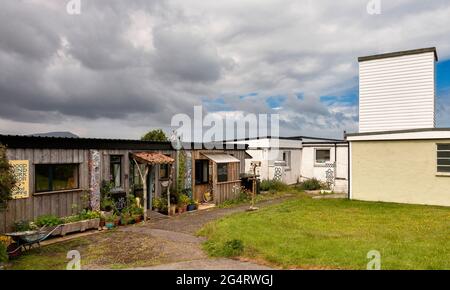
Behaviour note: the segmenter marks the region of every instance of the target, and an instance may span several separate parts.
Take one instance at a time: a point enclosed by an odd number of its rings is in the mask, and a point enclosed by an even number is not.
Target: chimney
[[[359,133],[412,129],[435,128],[435,65],[438,60],[436,48],[426,48],[413,50],[362,57],[358,58],[359,64]]]

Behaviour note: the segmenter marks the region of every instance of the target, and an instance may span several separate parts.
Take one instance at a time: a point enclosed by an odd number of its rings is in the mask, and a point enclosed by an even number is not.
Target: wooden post
[[[138,169],[139,174],[141,178],[143,185],[143,199],[144,207],[143,205],[144,215],[144,223],[147,219],[147,178],[149,170],[149,166],[146,164],[145,170],[143,174],[142,172],[139,165],[137,161],[133,157],[133,160],[135,163]]]

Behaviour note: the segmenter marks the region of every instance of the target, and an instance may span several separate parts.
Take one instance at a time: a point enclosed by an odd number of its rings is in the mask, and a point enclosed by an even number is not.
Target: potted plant
[[[113,229],[116,225],[115,221],[117,220],[117,216],[114,214],[106,217],[105,218],[105,225],[108,230]]]
[[[190,199],[187,195],[183,194],[181,194],[178,199],[178,212],[181,213],[185,212],[188,204],[190,203]]]
[[[192,198],[190,198],[189,203],[187,207],[187,211],[192,211],[197,209],[198,205],[196,201]]]
[[[142,220],[144,212],[143,208],[137,206],[133,208],[133,216],[135,223],[140,223]]]

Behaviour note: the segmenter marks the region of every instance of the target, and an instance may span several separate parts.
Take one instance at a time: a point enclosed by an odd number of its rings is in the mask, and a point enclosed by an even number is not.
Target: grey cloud
[[[437,45],[441,60],[450,56],[450,45],[448,41],[450,25],[448,0],[422,1],[417,0],[383,1],[382,15],[376,16],[367,15],[365,8],[367,2],[349,0],[309,1],[282,0],[257,2],[232,0],[222,1],[187,0],[180,1],[110,0],[82,0],[82,15],[70,16],[65,11],[65,1],[53,0],[18,1],[6,0],[0,12],[0,122],[20,133],[27,127],[22,123],[28,122],[30,128],[35,128],[37,123],[52,126],[60,121],[64,127],[78,124],[83,135],[122,134],[127,137],[138,137],[136,132],[148,127],[169,125],[172,114],[181,113],[192,114],[192,106],[202,104],[203,99],[223,99],[225,104],[211,102],[207,109],[213,111],[225,108],[252,113],[280,113],[283,119],[282,134],[340,135],[344,129],[351,130],[355,128],[357,112],[355,105],[339,104],[325,105],[318,100],[322,95],[343,95],[357,84],[357,56],[388,51]],[[266,98],[277,95],[289,96],[280,110],[273,110],[266,105]],[[141,11],[148,22],[133,23],[132,15]],[[447,103],[443,102],[439,120],[446,122]],[[114,123],[122,132],[111,132],[108,123]],[[258,91],[258,95],[242,99],[238,96]],[[304,93],[304,99],[295,98],[297,93]],[[67,129],[51,127],[61,132]]]

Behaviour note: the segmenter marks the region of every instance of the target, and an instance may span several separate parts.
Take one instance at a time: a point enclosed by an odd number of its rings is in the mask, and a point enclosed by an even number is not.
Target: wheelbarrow
[[[11,238],[14,242],[9,245],[7,249],[9,258],[14,258],[19,256],[25,251],[30,250],[36,245],[40,248],[40,243],[46,239],[54,233],[61,225],[54,227],[49,227],[45,226],[38,230],[32,231],[28,231],[9,233],[4,234]]]

